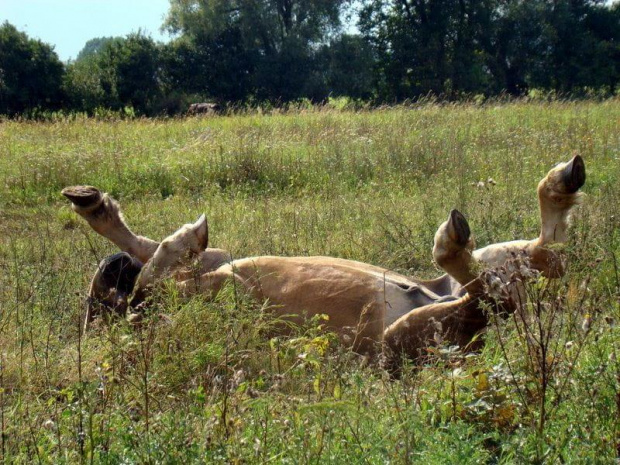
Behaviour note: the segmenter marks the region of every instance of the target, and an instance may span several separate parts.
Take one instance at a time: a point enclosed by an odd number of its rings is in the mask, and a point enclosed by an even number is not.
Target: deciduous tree
[[[19,31],[6,21],[0,28],[0,114],[16,115],[35,108],[48,109],[58,108],[63,101],[62,88],[63,65],[51,46],[39,40],[31,39],[24,33]]]

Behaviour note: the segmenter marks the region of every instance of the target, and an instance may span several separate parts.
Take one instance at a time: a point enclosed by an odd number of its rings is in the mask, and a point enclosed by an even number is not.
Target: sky
[[[169,37],[159,31],[169,7],[169,0],[0,0],[0,23],[7,21],[32,38],[37,38],[54,46],[56,52],[63,61],[74,59],[88,40],[97,37],[124,36],[139,29],[151,35],[155,40],[166,41]]]

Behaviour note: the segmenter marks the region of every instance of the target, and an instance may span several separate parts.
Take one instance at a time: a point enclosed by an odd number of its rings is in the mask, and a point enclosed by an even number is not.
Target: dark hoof
[[[565,166],[562,175],[562,180],[566,187],[567,193],[575,193],[584,185],[586,178],[585,164],[581,156],[577,155]]]
[[[132,293],[138,276],[143,266],[140,261],[125,252],[120,252],[103,259],[99,265],[99,276],[101,286],[108,289],[113,288],[127,295]]]
[[[85,208],[95,206],[101,202],[103,197],[101,192],[96,188],[92,186],[71,186],[63,189],[60,193],[71,201],[76,207]]]
[[[88,299],[88,312],[85,323],[85,329],[96,316],[103,316],[106,321],[115,316],[125,317],[128,306],[127,302],[134,288],[137,277],[142,267],[142,263],[125,252],[121,252],[105,258],[101,261],[91,283]]]
[[[471,233],[469,225],[466,219],[462,213],[455,209],[453,209],[450,214],[448,229],[452,240],[457,244],[461,246],[466,246],[470,238]]]

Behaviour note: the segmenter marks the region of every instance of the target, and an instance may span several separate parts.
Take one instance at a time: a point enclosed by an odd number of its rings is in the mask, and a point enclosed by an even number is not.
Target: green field
[[[426,105],[353,112],[319,109],[263,115],[249,114],[199,119],[30,122],[0,121],[0,462],[13,463],[486,463],[614,463],[620,456],[620,213],[620,101],[468,105]],[[311,321],[292,338],[270,340],[263,335],[270,322],[268,311],[228,290],[214,302],[182,301],[173,291],[157,296],[150,316],[138,332],[123,322],[79,334],[88,284],[100,258],[117,251],[74,214],[60,192],[65,185],[92,184],[118,198],[133,231],[159,240],[205,212],[210,224],[210,245],[228,249],[234,258],[255,255],[330,255],[368,262],[417,277],[435,277],[442,273],[431,261],[432,236],[453,207],[466,214],[478,245],[538,235],[537,183],[556,162],[568,160],[575,152],[584,156],[588,173],[583,203],[575,211],[570,243],[564,250],[571,266],[560,282],[530,282],[531,314],[541,311],[529,337],[516,317],[493,322],[483,353],[466,355],[445,346],[435,351],[436,362],[419,370],[412,366],[395,382],[380,368],[339,347]],[[531,337],[551,335],[543,360]],[[477,186],[491,177],[497,185]]]

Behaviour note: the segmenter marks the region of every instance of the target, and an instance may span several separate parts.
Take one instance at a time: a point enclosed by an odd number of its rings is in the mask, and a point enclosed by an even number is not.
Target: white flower
[[[591,316],[588,314],[586,314],[582,323],[582,329],[585,333],[586,332],[590,329],[592,320]]]
[[[49,419],[45,421],[42,426],[46,429],[51,430],[53,430],[55,427],[55,423],[53,420]]]

